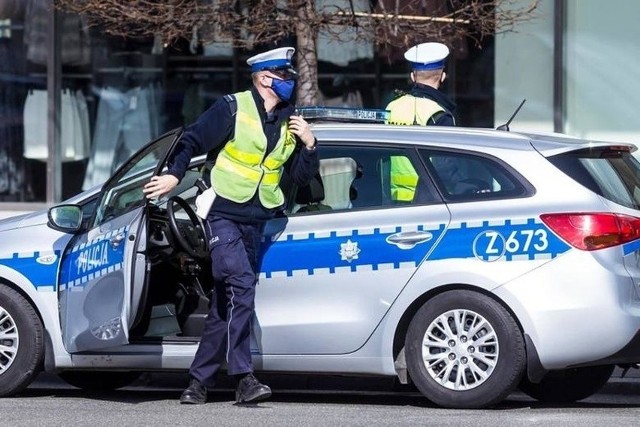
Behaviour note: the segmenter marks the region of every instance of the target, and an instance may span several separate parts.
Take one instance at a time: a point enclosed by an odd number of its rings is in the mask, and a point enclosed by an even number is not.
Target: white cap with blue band
[[[256,55],[251,57],[247,60],[247,64],[251,66],[251,71],[255,72],[267,70],[272,71],[284,71],[289,73],[296,74],[291,61],[296,48],[290,47],[283,47],[281,48],[273,49]]]
[[[449,54],[449,49],[445,44],[434,42],[429,42],[416,45],[405,52],[404,57],[411,63],[413,70],[420,71],[442,69],[445,65],[445,60]]]

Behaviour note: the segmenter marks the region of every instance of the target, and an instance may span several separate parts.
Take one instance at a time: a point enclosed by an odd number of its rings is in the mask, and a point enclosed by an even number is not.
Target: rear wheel
[[[98,391],[107,391],[116,389],[127,386],[140,377],[141,373],[133,371],[120,372],[98,371],[67,371],[58,374],[64,381],[71,385],[85,390]]]
[[[21,294],[6,286],[0,284],[0,396],[6,396],[16,394],[28,386],[39,373],[44,356],[43,343],[43,326],[41,321],[31,304]]]
[[[426,302],[418,311],[410,323],[405,342],[407,366],[411,378],[417,387],[429,400],[443,407],[476,408],[490,406],[503,400],[519,383],[525,367],[525,354],[524,341],[518,326],[511,315],[500,304],[488,297],[478,293],[464,290],[445,292]]]
[[[525,377],[520,385],[520,389],[529,396],[546,403],[572,403],[586,398],[594,394],[606,384],[610,377],[614,369],[614,365],[601,366],[574,368],[562,370],[551,371],[547,373],[540,383],[532,383]]]

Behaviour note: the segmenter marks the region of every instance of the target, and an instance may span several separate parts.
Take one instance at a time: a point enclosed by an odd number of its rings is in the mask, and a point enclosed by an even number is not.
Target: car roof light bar
[[[364,109],[341,107],[325,107],[315,106],[313,107],[298,107],[294,114],[298,114],[308,121],[331,121],[348,122],[371,123],[385,123],[389,115],[389,110],[373,109]]]

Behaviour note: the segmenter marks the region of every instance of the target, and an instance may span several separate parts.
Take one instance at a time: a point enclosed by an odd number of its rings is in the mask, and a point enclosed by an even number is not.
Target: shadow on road
[[[434,409],[439,408],[416,392],[401,392],[390,390],[374,391],[310,390],[297,390],[273,388],[273,396],[267,401],[251,405],[236,405],[253,409],[268,408],[281,403],[324,404],[371,406],[402,406],[421,407]],[[31,398],[35,397],[91,399],[135,405],[155,401],[174,401],[177,405],[182,389],[162,389],[136,386],[108,392],[97,392],[81,390],[68,386],[62,388],[40,387],[36,384],[23,392],[18,397]],[[498,405],[486,410],[497,411],[519,409],[545,409],[556,408],[591,409],[640,408],[640,384],[634,384],[630,387],[625,387],[624,390],[633,392],[633,394],[622,393],[623,389],[609,386],[605,387],[605,392],[594,396],[584,401],[571,404],[554,405],[538,402],[519,392],[514,393]],[[232,388],[210,390],[208,403],[233,403],[235,393]]]

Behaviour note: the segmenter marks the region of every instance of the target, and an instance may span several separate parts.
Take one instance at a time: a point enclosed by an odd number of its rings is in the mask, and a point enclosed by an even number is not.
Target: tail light
[[[541,220],[560,237],[576,248],[589,251],[602,249],[623,244],[640,238],[640,218],[627,215],[610,213],[558,213],[556,214],[544,214],[540,216]]]

